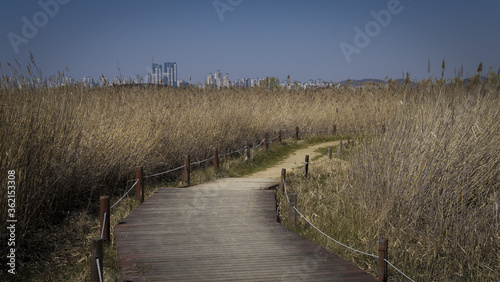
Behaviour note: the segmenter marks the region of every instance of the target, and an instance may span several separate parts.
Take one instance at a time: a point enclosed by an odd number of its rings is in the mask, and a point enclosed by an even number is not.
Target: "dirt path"
[[[295,152],[284,160],[279,163],[275,166],[259,172],[253,174],[248,177],[253,178],[280,178],[281,174],[281,169],[284,168],[288,171],[287,172],[299,167],[300,169],[303,165],[305,160],[305,155],[309,155],[311,161],[315,156],[321,155],[314,150],[325,147],[331,147],[339,145],[339,141],[331,141],[327,142],[315,145],[299,150]]]

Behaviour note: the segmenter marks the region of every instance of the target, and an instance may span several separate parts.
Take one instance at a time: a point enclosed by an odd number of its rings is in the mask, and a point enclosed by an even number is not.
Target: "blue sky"
[[[32,52],[38,65],[47,76],[69,68],[69,74],[78,79],[84,76],[118,76],[118,66],[123,76],[145,75],[152,62],[177,61],[179,79],[202,81],[207,74],[218,70],[229,74],[230,78],[276,76],[281,79],[289,74],[293,80],[323,79],[337,81],[346,79],[379,78],[401,78],[403,70],[416,79],[428,78],[427,63],[431,58],[431,75],[441,77],[441,60],[446,59],[446,77],[451,77],[464,64],[464,74],[474,74],[481,60],[485,69],[493,66],[495,73],[500,66],[500,1],[478,0],[474,1],[456,0],[429,1],[419,0],[348,1],[236,0],[162,0],[153,1],[109,0],[104,1],[60,0],[27,1],[23,0],[1,0],[0,18],[0,60],[5,73],[7,61],[13,63],[16,58],[23,66]],[[352,52],[347,57],[340,47],[342,43]],[[356,27],[363,32],[362,37],[355,31]],[[50,6],[47,12],[40,3]],[[32,25],[36,28],[36,32],[25,25]],[[378,22],[373,13],[381,15]]]

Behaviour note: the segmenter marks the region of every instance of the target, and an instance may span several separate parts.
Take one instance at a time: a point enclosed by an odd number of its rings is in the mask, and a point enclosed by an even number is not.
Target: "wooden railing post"
[[[279,130],[278,135],[278,141],[281,146],[282,143],[282,132],[283,131]]]
[[[140,203],[144,202],[144,198],[143,171],[143,167],[141,166],[137,167],[136,168],[136,181],[137,179],[139,180],[136,186],[136,198]]]
[[[102,248],[103,239],[99,238],[92,238],[91,241],[91,261],[90,259],[91,265],[91,281],[94,282],[100,282],[99,276],[99,272],[96,259],[99,259],[100,269],[101,276],[103,273],[103,246]]]
[[[108,196],[101,196],[100,199],[100,227],[99,231],[101,236],[104,241],[109,242],[110,238],[110,197]]]
[[[305,158],[305,170],[304,174],[306,178],[308,175],[309,158],[309,155],[306,155]]]
[[[342,145],[342,140],[340,140],[338,149],[338,153],[341,154],[342,152],[342,148],[343,150]]]
[[[264,148],[267,152],[268,150],[268,137],[267,133],[264,133],[263,137],[264,141],[263,142]]]
[[[335,135],[337,134],[336,124],[334,124],[333,127],[333,133],[332,131],[333,135]]]
[[[281,173],[281,178],[280,187],[281,193],[284,193],[284,189],[286,178],[286,169],[284,168],[282,168]]]
[[[378,277],[379,281],[387,282],[388,278],[388,274],[387,263],[388,262],[384,261],[388,259],[388,239],[383,238],[379,239],[379,244],[378,273]]]
[[[299,138],[299,127],[296,127],[295,132],[295,139],[298,140]]]
[[[214,168],[215,172],[218,172],[219,170],[219,158],[218,149],[216,148],[213,149],[214,164]]]
[[[291,194],[289,194],[289,201],[290,199],[289,208],[289,218],[290,226],[292,226],[296,227],[297,223],[296,216],[296,212],[294,208],[295,207],[297,206],[297,194],[295,193]]]
[[[329,159],[332,159],[332,147],[329,147],[328,150],[328,155]]]
[[[245,161],[248,162],[250,158],[250,149],[248,141],[245,144]]]
[[[184,169],[184,181],[188,187],[189,185],[190,187],[190,155],[186,155],[185,157],[184,164],[185,164]]]

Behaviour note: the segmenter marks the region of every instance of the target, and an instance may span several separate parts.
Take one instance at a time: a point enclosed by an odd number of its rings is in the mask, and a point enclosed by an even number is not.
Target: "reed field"
[[[5,76],[0,91],[1,172],[5,177],[8,170],[15,170],[17,179],[16,198],[17,233],[19,272],[37,271],[22,266],[34,266],[39,254],[47,251],[42,242],[32,240],[39,231],[61,234],[76,232],[89,232],[90,227],[80,225],[71,230],[57,229],[58,224],[71,218],[75,211],[96,217],[99,195],[120,196],[130,186],[135,166],[143,166],[146,175],[182,165],[186,153],[195,161],[210,157],[214,147],[222,153],[241,148],[246,141],[258,144],[265,132],[274,137],[277,131],[292,132],[297,125],[302,130],[319,130],[337,128],[378,129],[385,125],[386,133],[362,137],[350,151],[347,169],[339,170],[335,162],[325,164],[307,181],[290,182],[290,187],[299,193],[299,206],[334,236],[339,233],[347,243],[364,242],[360,247],[370,246],[369,251],[376,251],[376,239],[381,235],[390,239],[390,259],[418,280],[499,280],[500,249],[499,220],[500,191],[499,182],[500,153],[499,124],[500,89],[497,83],[467,85],[424,82],[418,84],[368,83],[361,87],[338,87],[299,91],[272,90],[265,88],[237,89],[181,89],[150,86],[88,88],[81,86],[51,88],[7,87]],[[352,256],[353,260],[366,269],[374,267],[369,261]],[[7,214],[7,205],[1,205],[0,213],[4,225]],[[7,197],[6,186],[2,185],[0,199],[4,204]],[[8,252],[2,242],[2,254]],[[6,241],[6,234],[2,234],[2,241]]]
[[[311,174],[309,179],[297,178],[290,180],[288,193],[298,193],[298,209],[322,230],[334,238],[359,250],[378,255],[378,238],[389,238],[389,260],[416,281],[500,281],[500,218],[499,214],[500,194],[500,98],[498,85],[488,85],[470,88],[450,85],[439,87],[421,84],[412,89],[396,89],[393,93],[398,101],[384,107],[393,116],[387,120],[387,129],[385,133],[358,140],[341,157],[342,161],[334,160],[310,167]],[[377,260],[346,249],[325,238],[302,219],[296,230],[322,244],[344,257],[354,261],[364,269],[376,275],[377,271]],[[283,217],[288,217],[288,203],[281,197],[281,212]],[[403,276],[390,268],[390,276],[393,280],[406,281]]]

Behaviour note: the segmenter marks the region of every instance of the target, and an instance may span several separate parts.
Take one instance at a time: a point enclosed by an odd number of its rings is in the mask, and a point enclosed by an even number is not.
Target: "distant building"
[[[210,86],[214,84],[214,81],[212,73],[208,73],[210,74],[206,77],[205,85],[207,86]]]
[[[168,62],[164,64],[164,84],[169,86],[173,86],[177,87],[177,66],[176,62]]]
[[[160,64],[153,63],[152,66],[152,83],[154,84],[158,84],[162,83],[163,75],[162,69],[162,65]]]

